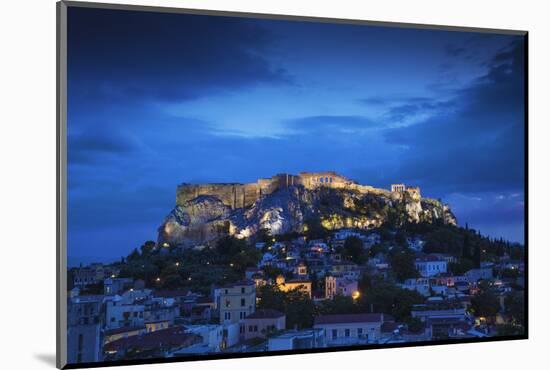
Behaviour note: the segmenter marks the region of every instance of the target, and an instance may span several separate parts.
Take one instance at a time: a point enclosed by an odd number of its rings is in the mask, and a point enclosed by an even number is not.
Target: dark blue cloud
[[[439,187],[438,191],[480,191],[521,189],[524,182],[524,90],[523,43],[516,42],[498,54],[491,60],[489,71],[468,88],[457,91],[455,101],[460,108],[453,112],[434,116],[424,122],[405,128],[390,130],[386,133],[387,143],[395,145],[407,145],[409,150],[400,165],[399,173],[407,180],[431,187]]]
[[[82,133],[68,136],[68,163],[71,165],[86,163],[92,163],[107,159],[104,157],[112,157],[128,155],[139,150],[140,144],[136,138],[113,129],[108,132],[102,131],[86,131]]]
[[[288,83],[291,79],[283,68],[271,65],[262,55],[271,44],[270,34],[252,22],[237,18],[112,10],[69,7],[68,40],[69,86],[71,97],[78,104],[79,99],[121,101],[138,103],[143,100],[160,100],[177,101],[193,99],[205,94],[262,83]]]
[[[155,239],[158,225],[173,206],[176,186],[182,182],[248,182],[280,172],[335,170],[362,183],[385,187],[396,182],[421,185],[423,195],[444,198],[457,212],[459,220],[492,235],[522,241],[522,198],[514,194],[523,194],[523,77],[522,42],[505,48],[515,37],[452,32],[184,15],[69,8],[68,182],[69,186],[69,256],[119,257],[148,239]],[[487,201],[488,209],[478,205],[477,198]],[[509,202],[499,201],[502,194]]]

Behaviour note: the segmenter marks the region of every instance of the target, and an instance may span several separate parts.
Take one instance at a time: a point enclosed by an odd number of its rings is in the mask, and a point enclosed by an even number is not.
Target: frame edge
[[[62,370],[67,364],[67,260],[66,227],[66,179],[67,149],[66,145],[67,111],[66,107],[67,97],[67,4],[62,1],[56,3],[56,43],[57,47],[56,54],[56,112],[56,209],[56,288],[57,296],[56,319],[56,367]]]

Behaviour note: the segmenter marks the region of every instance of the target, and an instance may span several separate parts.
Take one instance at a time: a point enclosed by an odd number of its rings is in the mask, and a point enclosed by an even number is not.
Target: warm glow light
[[[156,279],[157,282],[160,282],[160,278],[158,276]]]
[[[163,242],[163,247],[167,248],[168,246],[169,248],[169,244],[165,242],[164,244]]]
[[[352,298],[355,300],[359,298],[360,297],[360,293],[359,291],[355,291],[354,293],[353,291]]]
[[[232,263],[230,263],[230,267],[233,267],[235,265]]]

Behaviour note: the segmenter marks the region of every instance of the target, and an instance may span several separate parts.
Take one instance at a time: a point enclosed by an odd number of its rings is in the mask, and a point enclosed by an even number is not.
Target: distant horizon
[[[483,234],[524,244],[525,222],[525,146],[524,41],[522,36],[385,26],[328,23],[68,7],[67,87],[68,227],[67,253],[73,260],[95,255],[115,261],[147,240],[157,240],[157,229],[175,204],[176,187],[182,183],[250,182],[269,174],[331,168],[357,182],[383,188],[397,182],[421,187],[423,194],[449,203],[460,224],[480,230]]]

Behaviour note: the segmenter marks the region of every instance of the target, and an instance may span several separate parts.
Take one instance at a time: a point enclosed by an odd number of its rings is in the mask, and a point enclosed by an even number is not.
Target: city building
[[[384,322],[384,315],[380,313],[362,313],[360,314],[342,314],[322,315],[315,317],[314,324],[314,329],[322,329],[328,345],[331,346],[375,343],[380,339],[381,327]]]
[[[286,316],[282,312],[271,309],[261,309],[263,310],[258,310],[246,317],[243,322],[245,330],[244,337],[245,340],[256,338],[265,338],[269,334],[277,332],[285,329],[286,321]]]
[[[439,274],[447,272],[447,266],[448,262],[440,257],[432,255],[427,255],[415,259],[415,265],[416,269],[422,277],[430,277],[435,276]]]
[[[325,339],[323,330],[317,329],[307,329],[305,330],[290,330],[276,336],[270,337],[268,340],[268,351],[294,350],[303,349],[323,348],[326,347]]]
[[[303,291],[311,298],[311,281],[304,279],[296,279],[286,280],[284,276],[278,275],[276,279],[276,283],[278,287],[281,291],[287,292],[291,290],[299,289]]]
[[[325,297],[329,299],[333,298],[337,295],[348,296],[352,297],[357,298],[359,297],[358,284],[357,280],[353,280],[343,276],[325,276]]]
[[[217,301],[216,305],[219,311],[219,317],[220,323],[234,323],[239,322],[255,311],[256,297],[256,286],[253,280],[244,280],[242,281],[226,285],[216,289],[215,296]]]
[[[104,280],[104,295],[111,295],[120,294],[124,292],[124,291],[133,287],[133,279],[129,278],[115,278],[109,277]]]
[[[122,327],[129,327],[144,326],[144,312],[145,308],[143,304],[139,304],[129,303],[123,300],[120,296],[117,295],[106,299],[106,311],[105,316],[106,320],[105,327],[108,329],[112,329]]]
[[[102,325],[102,296],[79,296],[69,300],[68,304],[67,329],[67,361],[70,363],[82,363],[102,361],[102,333],[101,329]]]

